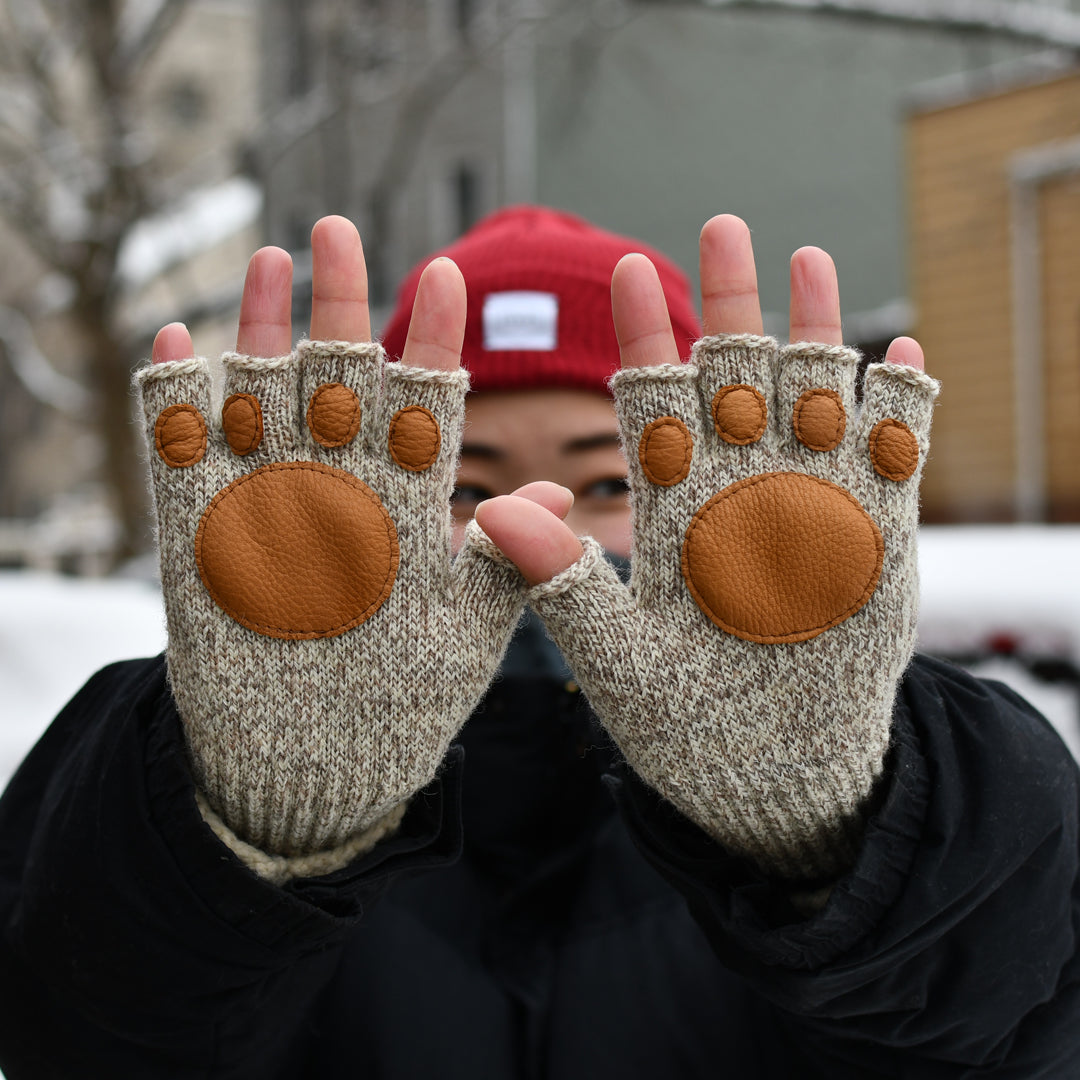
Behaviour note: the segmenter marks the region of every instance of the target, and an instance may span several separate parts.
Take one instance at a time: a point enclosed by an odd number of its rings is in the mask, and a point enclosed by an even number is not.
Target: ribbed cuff
[[[359,856],[373,849],[378,842],[393,834],[399,827],[409,804],[404,801],[368,828],[352,836],[341,844],[327,850],[304,855],[288,856],[270,854],[241,839],[212,808],[201,791],[196,790],[196,802],[204,821],[223,844],[260,877],[276,885],[282,885],[293,879],[324,876],[342,868]]]
[[[728,786],[729,794],[715,805],[701,805],[687,815],[729,850],[753,861],[768,875],[794,881],[825,883],[847,872],[855,862],[861,843],[873,791],[883,773],[887,742],[879,753],[875,749],[852,761],[840,760],[793,774],[767,794],[748,790],[744,780],[742,796],[734,794],[737,785]]]

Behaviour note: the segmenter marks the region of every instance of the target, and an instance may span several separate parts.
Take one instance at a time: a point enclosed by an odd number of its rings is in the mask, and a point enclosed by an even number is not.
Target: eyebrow
[[[483,444],[471,443],[463,443],[461,447],[461,456],[496,461],[502,459],[505,455],[502,451],[494,447]]]
[[[606,432],[572,439],[561,445],[562,452],[577,453],[586,452],[596,449],[620,446],[620,439],[617,433]],[[487,444],[463,442],[461,449],[461,456],[490,461],[502,460],[506,455],[501,449]]]
[[[563,450],[571,452],[581,452],[595,449],[620,446],[620,439],[618,434],[614,432],[606,432],[598,434],[573,439],[563,445]]]

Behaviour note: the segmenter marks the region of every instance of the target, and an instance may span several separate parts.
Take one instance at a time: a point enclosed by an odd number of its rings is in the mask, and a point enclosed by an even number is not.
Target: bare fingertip
[[[311,232],[312,241],[325,236],[331,239],[337,239],[338,237],[359,238],[359,233],[355,224],[348,218],[341,215],[327,215],[320,218],[313,226]]]
[[[631,268],[638,265],[646,265],[656,274],[655,267],[650,258],[642,252],[631,252],[623,255],[618,261],[613,271],[613,278],[618,274],[624,273]]]
[[[457,265],[450,259],[436,258],[425,266],[419,281],[402,359],[406,365],[442,370],[453,370],[459,367],[467,313],[467,296],[465,282]]]
[[[156,335],[153,343],[151,357],[152,363],[156,364],[191,358],[194,354],[191,338],[187,326],[182,322],[173,322],[161,328]]]
[[[919,370],[925,370],[925,360],[922,348],[916,340],[910,337],[902,336],[893,340],[888,349],[885,356],[885,362],[915,368]]]
[[[249,261],[249,265],[256,264],[269,263],[276,267],[292,267],[292,255],[284,249],[276,246],[264,246],[255,251]]]
[[[797,249],[791,256],[791,267],[798,267],[817,264],[817,265],[832,268],[835,272],[835,261],[827,251],[814,245],[807,245]]]
[[[465,287],[463,275],[454,260],[445,256],[439,256],[429,262],[422,271],[420,281],[423,282],[427,279],[437,278],[447,282],[454,281],[454,287],[463,293]],[[425,283],[424,288],[429,287]]]
[[[517,497],[527,499],[540,505],[561,519],[565,518],[574,504],[575,498],[574,493],[567,487],[548,481],[533,481],[516,489],[511,494]]]
[[[720,232],[729,237],[740,235],[749,236],[750,230],[745,220],[736,215],[728,213],[715,215],[706,221],[701,230],[700,234],[701,238]]]

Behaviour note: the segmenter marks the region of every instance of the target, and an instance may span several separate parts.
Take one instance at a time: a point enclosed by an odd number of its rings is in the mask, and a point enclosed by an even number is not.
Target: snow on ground
[[[4,783],[52,717],[97,669],[115,660],[156,654],[165,647],[164,617],[158,588],[140,581],[72,578],[33,572],[1,572],[0,577],[0,786]]]
[[[1080,526],[963,526],[922,528],[920,535],[920,649],[949,656],[984,656],[988,658],[970,667],[978,676],[1005,681],[1034,704],[1054,723],[1076,757],[1080,760],[1080,684],[1037,680],[1024,665],[1034,660],[1068,661],[1080,675]]]
[[[988,655],[978,673],[1010,683],[1048,716],[1080,758],[1080,703],[1078,686],[1040,682],[1018,661],[1027,657],[1054,658],[1080,665],[1080,527],[967,527],[922,529],[920,544],[922,599],[920,642],[923,650],[955,655]],[[157,587],[140,581],[75,579],[29,572],[0,572],[0,786],[58,710],[94,671],[112,660],[157,654],[165,645],[164,621]]]
[[[995,635],[1011,635],[1026,654],[1069,657],[1080,666],[1080,526],[964,526],[923,528],[920,533],[919,554],[921,586],[920,639],[925,650],[957,653],[980,650]]]

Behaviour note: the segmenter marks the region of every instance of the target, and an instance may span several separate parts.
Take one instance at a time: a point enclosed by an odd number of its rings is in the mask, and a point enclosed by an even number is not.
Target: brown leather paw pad
[[[240,624],[266,636],[289,639],[333,638],[370,618],[390,595],[398,567],[399,553],[396,527],[376,494],[352,474],[319,463],[299,461],[269,464],[237,479],[217,494],[202,516],[195,539],[195,557],[202,580],[217,605]]]
[[[840,395],[831,389],[817,388],[805,392],[795,404],[793,412],[793,426],[797,437],[801,443],[810,449],[820,452],[832,451],[840,444],[846,429],[846,415]]]
[[[768,415],[767,403],[759,390],[749,384],[732,384],[721,388],[713,398],[711,409],[714,425],[718,435],[726,442],[733,445],[748,445],[760,439],[766,430]]]
[[[304,341],[290,355],[265,358],[229,353],[221,358],[223,402],[216,402],[214,365],[201,358],[147,366],[136,375],[146,427],[152,441],[152,467],[163,577],[169,581],[170,616],[216,655],[226,648],[280,657],[315,648],[346,649],[339,657],[372,647],[367,620],[385,621],[413,601],[403,579],[442,582],[450,540],[449,502],[468,380],[464,371],[429,371],[387,362],[379,344]]]
[[[882,618],[908,618],[914,609],[908,568],[918,516],[918,478],[927,449],[932,407],[939,385],[919,370],[896,364],[872,364],[863,369],[860,354],[845,346],[801,341],[782,346],[759,334],[707,336],[695,344],[690,363],[625,369],[613,376],[612,385],[622,438],[638,452],[628,463],[634,508],[633,590],[642,608],[660,613],[684,611],[698,633],[712,634],[712,626],[754,645],[784,645],[810,641],[837,627],[824,640],[858,635]],[[902,595],[907,606],[899,615],[890,606]],[[862,398],[856,392],[858,371],[864,370]]]
[[[222,429],[231,451],[238,456],[244,456],[255,451],[262,442],[264,429],[262,409],[258,401],[252,394],[238,393],[230,396],[224,403],[222,410]]]
[[[726,487],[697,512],[687,532],[682,554],[683,575],[696,604],[721,629],[749,641],[772,644],[808,640],[855,614],[871,597],[881,573],[884,549],[880,531],[855,497],[837,485],[809,475],[787,472],[774,472],[753,476]]]
[[[157,452],[164,462],[172,468],[185,468],[198,463],[204,456],[207,445],[207,426],[202,414],[192,404],[183,403],[170,406],[160,413],[155,424],[154,439]]]
[[[876,424],[869,437],[869,452],[875,472],[887,479],[898,482],[909,479],[917,469],[919,461],[919,446],[916,437],[905,423],[888,417]]]
[[[639,461],[645,475],[650,482],[662,487],[672,486],[684,480],[689,472],[693,451],[693,439],[685,424],[676,417],[666,416],[653,421],[645,428],[639,443]]]
[[[389,425],[388,444],[389,453],[396,464],[409,471],[420,472],[429,468],[437,459],[441,445],[441,434],[438,422],[430,410],[414,404],[397,411]]]
[[[307,422],[313,438],[323,447],[334,448],[345,446],[358,434],[361,421],[360,403],[354,391],[345,385],[336,382],[321,385],[312,393],[307,412]]]

